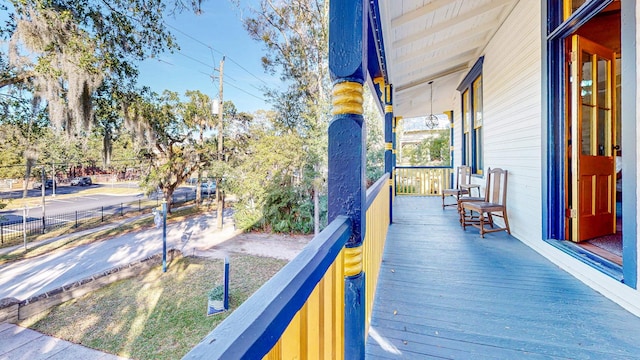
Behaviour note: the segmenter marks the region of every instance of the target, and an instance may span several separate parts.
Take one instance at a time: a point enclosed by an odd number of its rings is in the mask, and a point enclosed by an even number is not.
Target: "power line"
[[[257,77],[257,76],[250,72],[245,68],[233,59],[229,57],[228,57],[230,61],[237,65],[239,67],[246,72],[255,78],[263,83],[268,86],[268,83],[262,79]]]
[[[266,100],[257,95],[250,93],[247,91],[232,83],[228,82],[226,78],[229,76],[227,75],[225,75],[225,79],[224,79],[223,83],[243,92],[246,94],[262,101],[264,101]],[[205,75],[210,76],[213,78],[213,76],[202,71],[198,71],[201,73]]]
[[[240,91],[245,93],[246,94],[262,101],[264,101],[266,100],[256,95],[252,94],[245,90],[226,81],[224,81],[224,84],[228,85],[235,88]]]
[[[177,51],[178,54],[182,55],[182,56],[191,60],[198,63],[208,67],[214,70],[217,70],[213,66],[195,58],[191,56],[185,54],[181,52]]]
[[[185,36],[205,47],[210,49],[212,51],[224,56],[229,60],[236,65],[241,69],[259,81],[263,83],[268,86],[269,84],[264,80],[260,78],[248,70],[232,58],[226,55],[222,52],[213,48],[213,47],[196,38],[191,35],[172,25],[165,22],[165,25],[171,28]]]
[[[157,58],[157,61],[168,64],[169,65],[174,66],[176,65],[172,63],[161,59],[159,58]]]

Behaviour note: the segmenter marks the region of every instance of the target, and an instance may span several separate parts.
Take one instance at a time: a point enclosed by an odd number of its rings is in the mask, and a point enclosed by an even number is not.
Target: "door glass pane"
[[[576,11],[577,9],[585,3],[588,1],[586,0],[571,0],[572,4],[572,13]]]
[[[593,72],[592,65],[591,54],[584,52],[582,54],[582,64],[581,68],[582,70],[580,86],[581,91],[582,103],[585,104],[592,104],[593,79],[592,72]]]
[[[464,164],[467,165],[471,165],[471,158],[470,153],[471,155],[471,150],[470,135],[467,133],[464,134],[465,153]]]
[[[600,108],[598,109],[597,128],[596,134],[597,138],[597,155],[602,156],[611,156],[611,145],[609,139],[611,137],[606,135],[610,133],[610,126],[611,122],[609,116],[610,111],[605,109]]]
[[[462,95],[462,106],[463,126],[464,148],[464,155],[463,164],[467,165],[471,165],[471,156],[470,127],[470,118],[471,116],[469,106],[469,90],[465,90]]]
[[[482,94],[482,78],[480,75],[473,83],[473,104],[474,124],[474,128],[481,127],[483,123],[483,117]]]
[[[609,74],[608,67],[608,60],[598,57],[597,58],[597,90],[598,94],[597,99],[598,105],[599,107],[610,108],[610,104],[608,103],[609,95],[609,89],[607,85],[607,75]]]
[[[615,62],[615,69],[616,73],[615,80],[615,97],[616,101],[614,106],[615,112],[611,114],[615,115],[615,140],[616,138],[615,145],[621,145],[621,129],[622,131],[621,122],[621,59],[617,58]],[[619,151],[613,155],[621,156],[621,153]]]
[[[479,127],[475,129],[476,145],[476,157],[476,161],[475,165],[477,174],[482,174],[483,165],[482,148],[482,127]]]
[[[582,114],[581,151],[582,155],[594,155],[592,151],[592,143],[591,139],[592,127],[592,107],[583,105],[582,108]]]
[[[462,96],[462,101],[463,123],[463,132],[467,133],[468,131],[469,133],[470,125],[470,119],[471,115],[469,109],[469,90],[465,90]]]
[[[564,18],[566,19],[572,15],[578,8],[588,1],[589,0],[564,0]]]

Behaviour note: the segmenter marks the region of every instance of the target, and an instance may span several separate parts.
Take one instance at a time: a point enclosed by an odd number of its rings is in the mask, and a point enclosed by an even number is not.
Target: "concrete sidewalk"
[[[41,334],[35,331],[17,326],[12,324],[0,324],[0,360],[34,360],[38,359],[59,360],[93,359],[106,360],[115,360],[124,358],[94,350],[83,346]]]
[[[162,252],[162,228],[153,228],[130,233],[117,237],[14,262],[0,266],[0,299],[12,297],[21,301],[119,266],[123,266]],[[82,346],[43,335],[34,331],[9,324],[0,324],[0,360],[29,359],[117,359],[118,357],[92,350]],[[193,217],[179,223],[167,224],[167,249],[173,248],[179,250],[185,255],[197,255],[235,236],[236,232],[231,218],[232,212],[228,210],[224,212],[225,227],[219,231],[216,226],[216,216],[215,212]],[[65,236],[69,237],[78,237],[98,230],[94,229]]]
[[[29,298],[119,266],[123,266],[162,252],[162,228],[153,228],[126,234],[103,241],[99,241],[14,262],[0,266],[0,299],[12,297],[21,301]],[[190,218],[179,223],[167,224],[167,249],[174,248],[181,251],[185,255],[197,255],[198,251],[207,249],[234,236],[235,232],[228,211],[225,215],[225,226],[222,231],[217,231],[215,212]],[[69,237],[77,237],[77,234],[70,234]]]
[[[38,241],[37,243],[31,242],[27,243],[27,247],[30,248],[36,244],[39,246],[43,245],[63,239],[79,237],[99,231],[115,228],[129,222],[144,218],[152,217],[153,215],[150,213],[128,218],[117,221],[112,222],[93,228],[62,235]],[[24,244],[23,244],[0,248],[0,255],[12,253],[13,252],[24,248]]]

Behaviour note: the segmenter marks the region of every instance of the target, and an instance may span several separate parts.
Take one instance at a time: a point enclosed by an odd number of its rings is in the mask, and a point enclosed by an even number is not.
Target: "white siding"
[[[541,88],[541,51],[540,4],[534,1],[521,1],[510,15],[484,51],[483,76],[483,103],[484,169],[499,167],[508,170],[508,212],[512,234],[522,240],[540,240],[542,220],[541,189],[542,178],[541,159],[541,129],[542,125]],[[455,120],[455,166],[459,165],[462,157],[461,150],[462,144],[460,98],[458,93],[453,105],[457,113]],[[475,182],[484,184],[485,179],[475,178]]]
[[[541,240],[542,211],[541,198],[542,170],[541,165],[541,130],[542,126],[541,87],[541,47],[540,6],[537,2],[527,1],[519,4],[486,49],[483,71],[485,167],[501,167],[509,170],[508,197],[508,212],[513,235],[520,239],[533,240]]]

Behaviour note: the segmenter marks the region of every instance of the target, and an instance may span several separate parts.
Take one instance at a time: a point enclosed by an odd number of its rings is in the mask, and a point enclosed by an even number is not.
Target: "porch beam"
[[[450,4],[454,1],[450,0],[437,0],[431,2],[416,9],[403,14],[391,20],[391,26],[395,28],[404,25],[409,22],[420,18],[426,15]]]
[[[399,84],[406,83],[407,79],[412,80],[418,77],[436,72],[440,72],[447,69],[456,68],[462,64],[467,64],[471,63],[477,59],[476,54],[478,48],[467,48],[460,51],[461,52],[456,52],[445,58],[439,58],[438,61],[432,62],[426,61],[420,63],[403,77],[394,78],[394,83]],[[410,68],[410,66],[405,66]]]
[[[502,7],[514,0],[495,0],[482,6],[473,9],[463,14],[461,14],[450,19],[437,24],[415,34],[393,41],[393,47],[398,48],[409,45],[416,41],[432,35],[438,32],[449,28],[474,18]]]
[[[494,23],[486,23],[478,27],[473,28],[450,37],[447,37],[441,41],[431,44],[422,43],[420,44],[414,44],[410,51],[400,56],[394,56],[393,59],[399,64],[420,58],[426,57],[430,55],[434,55],[439,51],[455,46],[459,47],[461,42],[467,40],[472,40],[477,37],[485,37],[486,33],[494,29]],[[426,53],[425,50],[429,50]]]
[[[468,70],[470,67],[467,62],[463,63],[460,63],[436,73],[430,74],[426,76],[405,84],[397,86],[395,91],[396,95],[403,92],[424,84],[437,79],[450,75],[459,73]]]

